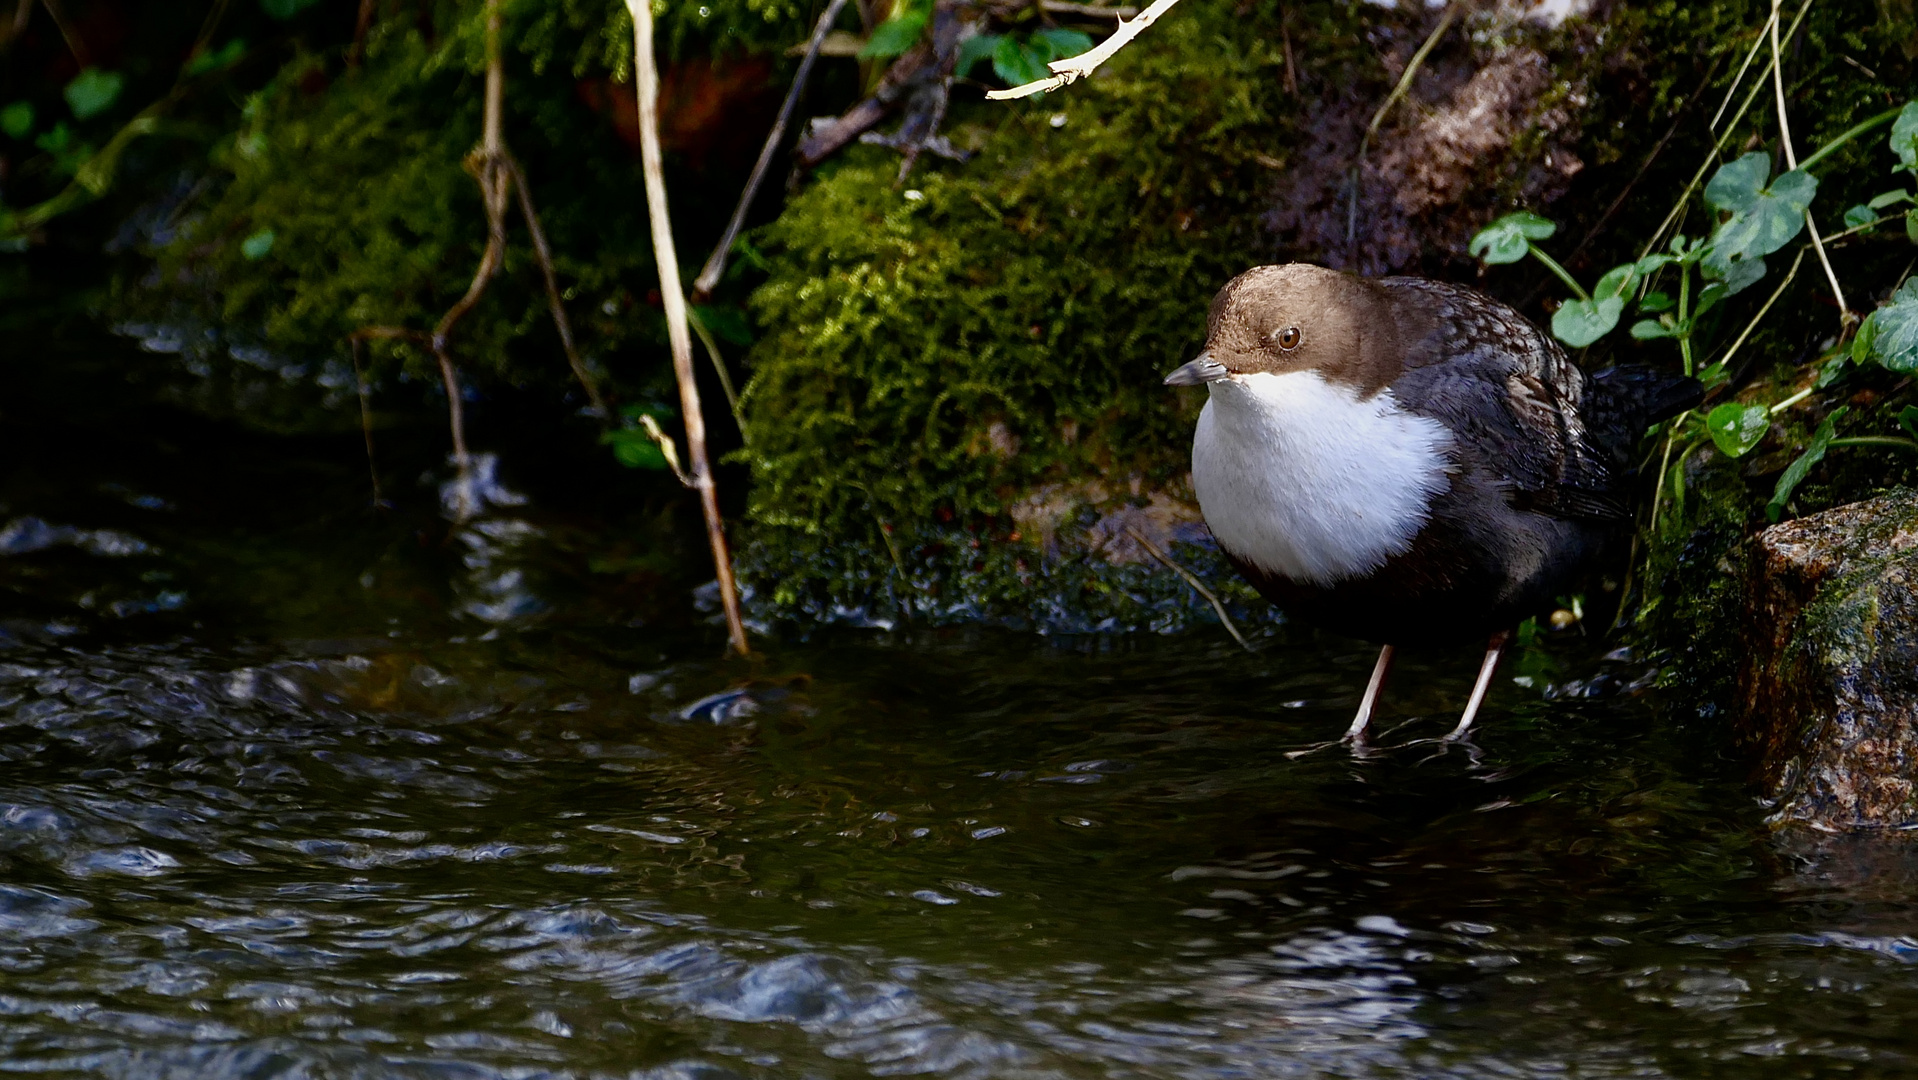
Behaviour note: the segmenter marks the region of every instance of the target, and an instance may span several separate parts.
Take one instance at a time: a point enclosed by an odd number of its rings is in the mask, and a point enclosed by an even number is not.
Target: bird
[[[1378,643],[1381,651],[1344,742],[1361,749],[1398,648],[1482,639],[1488,644],[1471,695],[1447,743],[1465,737],[1480,709],[1502,654],[1522,619],[1550,610],[1630,532],[1634,449],[1648,427],[1698,405],[1704,388],[1693,378],[1629,362],[1586,374],[1549,335],[1510,307],[1468,287],[1409,276],[1370,279],[1301,262],[1252,268],[1229,281],[1211,302],[1204,350],[1163,379],[1170,386],[1205,386],[1209,393],[1193,433],[1191,482],[1203,517],[1224,556],[1255,589],[1279,608],[1337,633]]]

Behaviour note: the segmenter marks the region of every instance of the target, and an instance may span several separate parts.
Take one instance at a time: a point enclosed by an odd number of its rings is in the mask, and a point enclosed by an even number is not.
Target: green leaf
[[[1898,413],[1897,421],[1906,433],[1918,441],[1918,406],[1907,406]]]
[[[185,68],[185,75],[193,76],[230,66],[240,60],[245,54],[245,45],[242,39],[235,38],[218,50],[205,50],[195,55]]]
[[[1727,402],[1714,408],[1706,419],[1707,430],[1717,447],[1729,457],[1738,458],[1748,452],[1764,437],[1770,425],[1768,408],[1758,405],[1742,405]]]
[[[1706,277],[1716,279],[1723,283],[1729,295],[1735,295],[1763,278],[1767,268],[1763,259],[1759,257],[1744,257],[1725,263],[1718,261],[1713,253],[1708,249],[1701,265],[1701,271]]]
[[[1907,280],[1892,297],[1890,303],[1874,312],[1867,321],[1873,325],[1874,331],[1870,346],[1872,356],[1886,368],[1899,372],[1918,371],[1918,278]]]
[[[1671,309],[1674,305],[1673,298],[1668,294],[1661,291],[1648,292],[1639,302],[1638,309],[1641,313],[1653,314]]]
[[[1878,330],[1877,313],[1874,311],[1865,317],[1856,331],[1850,344],[1849,355],[1853,362],[1862,365],[1871,359],[1873,347]]]
[[[912,10],[889,19],[876,28],[867,42],[857,54],[861,59],[887,58],[897,56],[905,52],[918,42],[929,20],[929,12],[922,10]]]
[[[1914,243],[1918,243],[1918,208],[1906,213],[1906,230],[1908,236]]]
[[[259,261],[272,251],[276,238],[275,232],[271,229],[262,229],[245,238],[240,245],[241,254],[249,261]]]
[[[989,34],[979,34],[967,39],[962,43],[954,69],[955,76],[966,76],[979,61],[990,58],[1002,39],[1003,35]]]
[[[96,68],[88,68],[75,77],[64,89],[63,94],[75,117],[82,120],[90,118],[108,109],[118,97],[124,85],[124,77],[116,72],[102,71]]]
[[[1724,281],[1714,281],[1705,285],[1699,294],[1692,315],[1694,319],[1702,317],[1704,313],[1730,295],[1730,291]],[[1762,274],[1762,262],[1758,263]]]
[[[1676,336],[1676,329],[1660,320],[1647,319],[1635,323],[1630,330],[1630,335],[1636,340],[1649,340]]]
[[[737,345],[752,345],[755,339],[743,311],[735,305],[693,305],[692,311],[701,324],[718,339]]]
[[[1787,467],[1777,482],[1773,496],[1766,506],[1767,518],[1774,522],[1778,520],[1795,489],[1824,457],[1835,434],[1835,425],[1849,410],[1849,406],[1841,406],[1828,415],[1816,430],[1805,451]]]
[[[1549,238],[1556,230],[1555,223],[1526,211],[1519,211],[1502,217],[1489,224],[1471,239],[1468,251],[1490,264],[1507,264],[1519,261],[1529,252],[1530,241]]]
[[[1554,313],[1551,324],[1554,335],[1567,344],[1576,347],[1584,347],[1598,340],[1615,327],[1624,309],[1625,299],[1617,296],[1608,296],[1594,301],[1569,299]]]
[[[32,130],[35,118],[35,111],[31,103],[26,101],[16,101],[0,110],[0,129],[13,139],[24,139]]]
[[[1845,225],[1849,228],[1857,228],[1868,225],[1876,221],[1878,216],[1869,205],[1859,204],[1848,209],[1845,213],[1843,219]]]
[[[1638,275],[1637,263],[1627,263],[1612,269],[1602,276],[1592,290],[1592,295],[1596,298],[1602,298],[1626,295],[1636,282]]]
[[[1656,252],[1637,261],[1636,272],[1639,277],[1646,277],[1659,269],[1676,261],[1674,256]]]
[[[1902,201],[1909,201],[1913,198],[1910,192],[1900,189],[1883,193],[1870,200],[1866,205],[1873,210],[1879,210],[1896,204]]]
[[[1900,159],[1901,167],[1918,173],[1918,101],[1908,102],[1894,122],[1889,139],[1889,147]]]
[[[1804,227],[1804,216],[1817,190],[1817,179],[1800,170],[1789,171],[1766,184],[1770,161],[1764,153],[1754,151],[1720,168],[1706,187],[1705,198],[1715,208],[1731,212],[1732,217],[1715,230],[1707,260],[1724,272],[1735,259],[1766,256],[1788,244]]]
[[[59,121],[49,131],[35,138],[35,146],[42,150],[58,155],[67,149],[72,139],[72,131],[64,121]]]
[[[288,20],[302,10],[315,4],[319,0],[261,0],[261,6],[267,15],[277,20]]]
[[[1007,37],[1000,42],[993,55],[994,68],[997,75],[1010,86],[1017,86],[1051,77],[1052,73],[1043,60],[1031,50],[1011,37]]]
[[[1045,28],[1032,33],[1031,39],[1035,44],[1042,41],[1050,46],[1052,54],[1050,59],[1062,59],[1078,55],[1090,50],[1094,44],[1090,36],[1081,31],[1063,28]]]
[[[633,427],[604,432],[601,436],[601,442],[612,446],[615,458],[625,467],[658,470],[668,468],[668,463],[663,451],[642,428]]]

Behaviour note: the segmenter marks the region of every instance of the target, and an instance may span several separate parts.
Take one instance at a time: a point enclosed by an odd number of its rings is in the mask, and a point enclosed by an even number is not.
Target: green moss
[[[1255,225],[1263,176],[1254,153],[1271,142],[1281,56],[1276,28],[1259,19],[1236,21],[1225,3],[1199,3],[1154,28],[1151,47],[1130,49],[1089,82],[1032,103],[960,109],[954,139],[978,150],[962,167],[921,167],[904,188],[896,187],[897,156],[859,147],[799,196],[759,238],[772,258],[772,273],[751,303],[766,334],[750,357],[756,374],[745,394],[753,472],[751,563],[782,609],[810,607],[847,584],[845,565],[868,566],[877,577],[897,573],[876,529],[887,528],[909,577],[928,573],[951,586],[976,571],[943,555],[985,540],[1003,571],[974,598],[1033,614],[1017,583],[1043,561],[1035,548],[999,551],[1010,501],[1046,479],[1137,475],[1160,487],[1181,473],[1199,396],[1165,389],[1160,377],[1200,347],[1209,298],[1224,280],[1260,259]],[[1094,574],[1081,590],[1130,589],[1126,576],[1099,585]]]

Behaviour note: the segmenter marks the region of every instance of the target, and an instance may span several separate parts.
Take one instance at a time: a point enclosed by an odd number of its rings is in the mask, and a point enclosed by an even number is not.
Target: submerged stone
[[[1914,798],[1914,763],[1918,749],[1918,491],[1903,489],[1772,527],[1757,536],[1745,611],[1748,649],[1740,676],[1744,705],[1736,721],[1740,741],[1754,753],[1758,779],[1776,808],[1775,820],[1834,829],[1918,826],[1918,798]]]

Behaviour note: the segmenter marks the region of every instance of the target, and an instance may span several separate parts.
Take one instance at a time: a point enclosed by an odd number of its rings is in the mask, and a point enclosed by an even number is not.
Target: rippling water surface
[[[1918,865],[1901,844],[1771,834],[1711,726],[1643,689],[1644,665],[1570,638],[1523,658],[1530,688],[1502,681],[1475,748],[1436,752],[1472,671],[1471,651],[1412,659],[1396,675],[1380,754],[1287,754],[1342,730],[1370,662],[1362,646],[1284,629],[1249,657],[1220,636],[1049,639],[988,631],[862,634],[763,643],[754,661],[719,661],[715,631],[689,616],[630,619],[634,606],[568,580],[569,527],[519,503],[470,536],[369,518],[349,496],[357,460],[300,473],[233,449],[105,453],[70,467],[24,465],[14,444],[0,535],[0,1067],[31,1075],[148,1077],[1286,1077],[1902,1075],[1912,1069],[1918,989]]]

